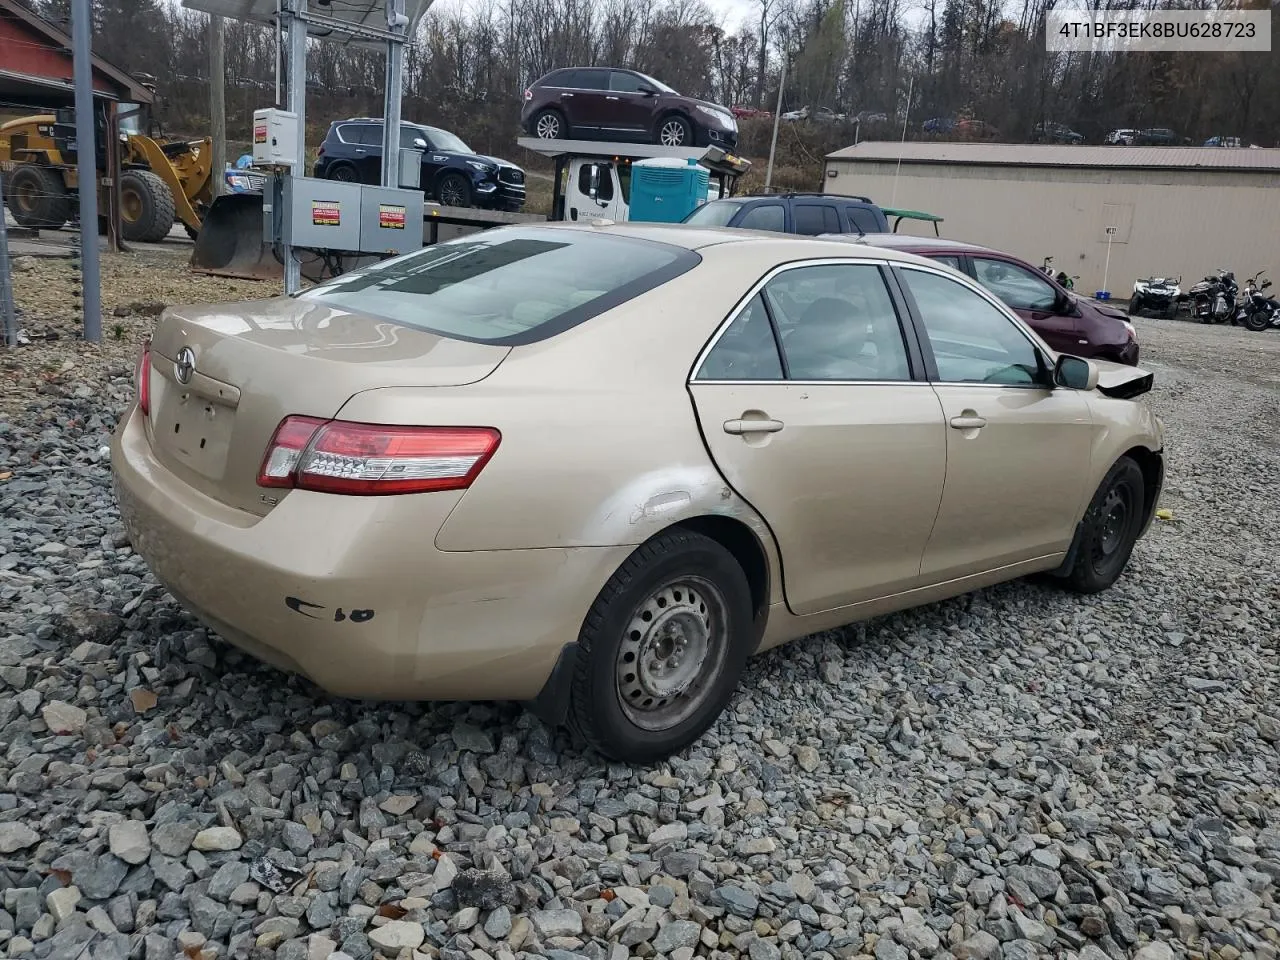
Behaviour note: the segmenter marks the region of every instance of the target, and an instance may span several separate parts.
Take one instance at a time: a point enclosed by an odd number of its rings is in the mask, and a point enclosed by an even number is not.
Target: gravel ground
[[[1169,437],[1168,520],[1157,523],[1116,589],[1085,600],[1023,582],[812,638],[755,659],[728,714],[687,754],[651,770],[606,764],[511,705],[374,705],[336,700],[226,648],[172,602],[128,548],[112,502],[104,443],[131,390],[128,359],[67,344],[74,367],[12,392],[0,436],[0,954],[99,960],[242,957],[321,960],[339,949],[351,958],[694,957],[1027,960],[1034,957],[1276,960],[1280,945],[1280,682],[1277,578],[1280,336],[1145,320],[1139,323]]]

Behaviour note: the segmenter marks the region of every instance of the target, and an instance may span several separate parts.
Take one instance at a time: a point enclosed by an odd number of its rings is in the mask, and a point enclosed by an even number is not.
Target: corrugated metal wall
[[[1080,278],[1076,289],[1089,293],[1102,288],[1107,249],[1106,226],[1115,226],[1107,285],[1114,297],[1127,298],[1137,277],[1179,274],[1191,282],[1223,266],[1242,279],[1265,267],[1280,286],[1280,174],[1221,171],[1108,170],[902,163],[895,188],[896,162],[829,160],[824,186],[827,193],[868,195],[882,205],[930,212],[944,217],[942,236],[989,246],[1014,254],[1038,267],[1045,255],[1054,256],[1054,266]],[[932,236],[932,226],[904,221],[900,233]]]

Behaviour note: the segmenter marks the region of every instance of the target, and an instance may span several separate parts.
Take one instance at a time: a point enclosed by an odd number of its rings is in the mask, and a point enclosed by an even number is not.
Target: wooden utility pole
[[[213,178],[212,193],[215,198],[222,192],[226,162],[226,134],[224,44],[224,18],[219,15],[210,15],[210,112],[212,147],[211,177]]]

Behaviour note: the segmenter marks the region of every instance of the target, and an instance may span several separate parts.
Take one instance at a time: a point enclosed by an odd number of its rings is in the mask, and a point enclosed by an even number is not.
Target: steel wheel
[[[1091,547],[1092,559],[1095,565],[1102,566],[1109,562],[1122,545],[1128,528],[1133,507],[1131,493],[1127,486],[1118,484],[1108,490],[1100,511],[1100,516]]]
[[[687,123],[680,117],[671,117],[664,121],[660,129],[659,141],[663,146],[674,147],[684,146],[691,138]]]
[[[1099,487],[1085,515],[1074,547],[1075,561],[1065,578],[1070,588],[1083,593],[1094,593],[1110,587],[1124,571],[1142,527],[1147,507],[1143,471],[1132,458],[1123,455],[1113,466]]]
[[[615,669],[615,683],[624,714],[637,726],[648,730],[664,730],[684,721],[700,704],[708,687],[708,680],[718,674],[726,647],[725,601],[719,590],[705,578],[687,577],[669,582],[650,593],[633,612],[617,654]]]

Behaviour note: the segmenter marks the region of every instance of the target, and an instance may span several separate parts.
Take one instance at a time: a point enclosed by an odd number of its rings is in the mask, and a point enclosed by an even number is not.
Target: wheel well
[[[736,519],[720,516],[702,516],[682,521],[679,526],[713,539],[732,554],[744,571],[751,593],[754,618],[759,624],[768,608],[770,587],[768,561],[764,550],[757,536],[747,525]]]
[[[679,117],[692,127],[692,121],[688,114],[682,110],[677,108],[672,108],[660,115],[658,122],[659,127],[666,121],[673,117]]]
[[[1135,447],[1126,451],[1124,455],[1129,457],[1137,463],[1142,472],[1144,480],[1144,524],[1149,521],[1156,508],[1156,499],[1161,488],[1164,468],[1162,456],[1144,447]]]

